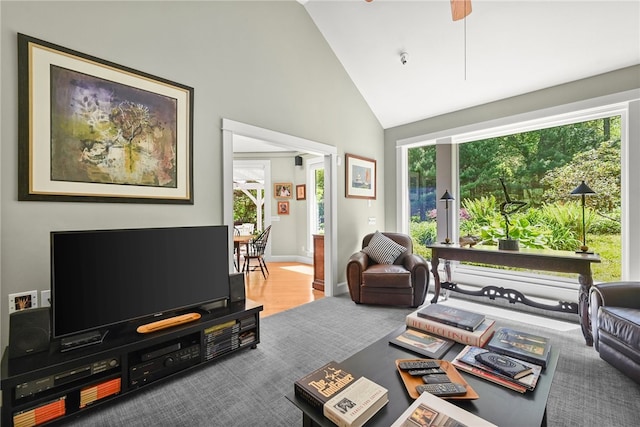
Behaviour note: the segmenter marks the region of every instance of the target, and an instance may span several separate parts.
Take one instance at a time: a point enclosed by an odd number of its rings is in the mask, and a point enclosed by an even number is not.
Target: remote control
[[[422,376],[432,374],[445,374],[446,372],[440,368],[430,368],[426,369],[416,369],[407,371],[408,374],[412,376]]]
[[[398,365],[400,369],[405,370],[425,369],[434,368],[438,368],[440,367],[439,363],[434,360],[426,360],[422,361],[410,361],[400,362]]]
[[[419,393],[428,392],[436,396],[444,397],[449,396],[458,396],[466,394],[467,391],[465,386],[457,383],[446,383],[442,384],[424,384],[416,386],[416,391]]]
[[[427,384],[433,384],[450,383],[451,381],[447,375],[445,374],[430,374],[422,377],[423,381]]]

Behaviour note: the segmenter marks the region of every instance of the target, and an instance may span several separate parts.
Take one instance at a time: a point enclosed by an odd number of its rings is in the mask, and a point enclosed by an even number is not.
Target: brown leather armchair
[[[590,291],[590,314],[594,346],[601,358],[640,384],[640,282],[611,282],[593,285]]]
[[[351,298],[356,303],[391,305],[417,307],[424,303],[429,283],[429,270],[427,262],[420,256],[413,253],[413,247],[411,237],[400,233],[383,232],[382,234],[407,249],[391,264],[377,264],[366,251],[361,250],[353,254],[350,258],[347,265],[347,280]],[[371,233],[365,236],[362,242],[362,249],[367,247],[375,233]]]

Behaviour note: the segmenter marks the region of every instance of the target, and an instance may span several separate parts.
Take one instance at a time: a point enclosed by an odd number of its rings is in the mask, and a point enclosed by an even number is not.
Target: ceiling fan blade
[[[451,4],[452,16],[453,20],[456,21],[464,18],[472,12],[471,0],[450,0]]]

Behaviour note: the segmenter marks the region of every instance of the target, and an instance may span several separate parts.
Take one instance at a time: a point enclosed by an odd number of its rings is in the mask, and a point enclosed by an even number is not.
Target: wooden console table
[[[486,296],[492,299],[499,297],[508,299],[510,303],[520,302],[533,307],[555,311],[578,314],[583,334],[587,345],[591,346],[593,342],[590,325],[589,310],[589,290],[593,283],[591,268],[591,263],[600,263],[600,257],[596,254],[582,254],[566,251],[542,250],[522,248],[518,251],[500,250],[495,247],[484,247],[464,248],[457,245],[435,244],[428,246],[432,252],[432,258],[431,262],[435,285],[435,295],[431,302],[436,303],[439,296],[441,287],[445,289],[475,296]],[[451,281],[450,261],[462,261],[511,267],[578,274],[580,287],[578,297],[578,303],[560,302],[556,305],[542,304],[529,299],[519,291],[495,286],[487,286],[477,291],[463,290]],[[446,276],[446,281],[441,282],[438,270],[439,259],[444,259],[444,269]]]

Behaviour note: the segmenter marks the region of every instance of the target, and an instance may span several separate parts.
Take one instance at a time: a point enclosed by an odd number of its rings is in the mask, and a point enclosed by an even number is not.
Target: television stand
[[[52,340],[49,351],[9,359],[8,348],[4,352],[0,368],[2,397],[0,426],[21,426],[25,419],[38,419],[37,424],[58,425],[71,418],[76,418],[104,405],[117,403],[118,399],[127,399],[132,394],[173,377],[195,371],[236,352],[256,347],[260,340],[260,312],[264,307],[252,301],[246,300],[202,314],[201,318],[191,322],[141,335],[132,327],[122,329],[117,333],[112,330],[99,346],[88,346],[64,353],[60,352],[60,340]]]
[[[200,319],[201,315],[198,313],[188,313],[186,314],[180,315],[150,323],[142,325],[137,328],[137,332],[143,334],[155,332],[164,329],[191,322]]]

